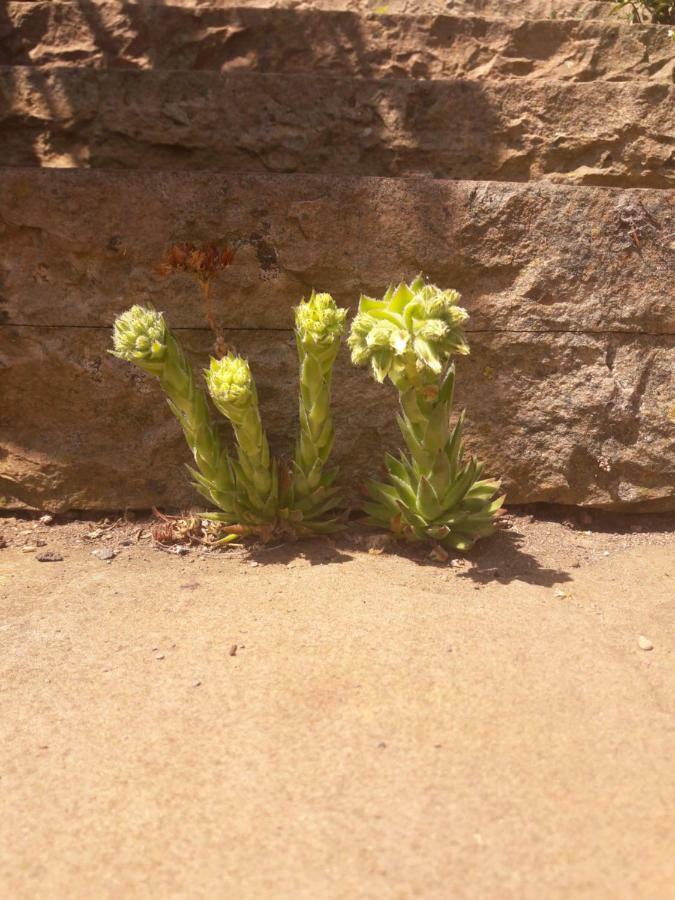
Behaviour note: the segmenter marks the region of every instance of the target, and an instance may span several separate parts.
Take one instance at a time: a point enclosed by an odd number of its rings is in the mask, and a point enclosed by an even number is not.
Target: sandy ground
[[[483,543],[462,563],[435,563],[421,553],[369,552],[367,539],[353,537],[255,551],[177,556],[151,546],[143,522],[40,524],[19,520],[0,521],[7,547],[0,551],[0,896],[11,898],[406,898],[667,898],[675,896],[674,801],[675,538],[672,519],[536,519],[516,514],[497,537]],[[39,563],[35,554],[49,550],[63,556],[60,562]],[[108,563],[91,554],[107,547],[118,554]]]

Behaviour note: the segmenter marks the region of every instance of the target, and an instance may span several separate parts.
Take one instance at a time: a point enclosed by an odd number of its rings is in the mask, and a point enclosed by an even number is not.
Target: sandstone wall
[[[339,301],[353,308],[360,289],[380,294],[392,273],[407,278],[422,270],[439,283],[460,289],[470,313],[471,358],[459,362],[459,402],[467,405],[469,442],[505,480],[511,502],[548,501],[634,509],[672,509],[675,478],[674,305],[675,202],[670,192],[375,178],[5,169],[0,176],[0,265],[3,276],[0,431],[3,449],[1,489],[3,505],[59,509],[183,504],[192,499],[181,469],[187,455],[178,429],[153,382],[106,354],[113,317],[132,302],[151,301],[165,311],[200,366],[206,362],[210,344],[194,283],[182,276],[159,282],[152,270],[168,240],[229,239],[238,250],[216,291],[219,313],[238,349],[249,355],[259,382],[264,413],[276,450],[291,450],[294,425],[296,368],[290,328],[292,306],[313,287],[332,290]],[[365,371],[352,369],[344,355],[336,377],[337,455],[349,479],[355,482],[378,467],[384,447],[397,445],[391,392],[372,383]]]

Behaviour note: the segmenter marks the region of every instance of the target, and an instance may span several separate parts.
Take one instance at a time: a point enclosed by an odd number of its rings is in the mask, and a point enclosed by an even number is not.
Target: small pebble
[[[555,592],[555,596],[558,598],[563,599],[567,597],[568,596],[565,591],[561,589],[557,589]]]
[[[653,643],[646,637],[643,635],[638,636],[638,644],[640,648],[644,651],[651,651],[654,647]]]
[[[39,518],[39,523],[45,525],[49,525],[53,523],[53,516],[48,514],[45,514]]]
[[[92,551],[91,555],[101,560],[106,561],[111,561],[117,555],[115,550],[111,548],[103,548]]]
[[[36,559],[40,562],[55,562],[63,560],[63,556],[58,552],[56,551],[44,551],[37,554]]]
[[[255,561],[250,561],[249,564],[250,567],[257,567],[259,566],[259,562]]]
[[[189,552],[189,548],[185,546],[181,545],[175,545],[170,548],[170,552],[176,555],[181,556],[187,555]]]
[[[165,659],[165,654],[161,653],[159,653],[155,655],[155,659],[157,660],[161,660]]]
[[[237,652],[238,646],[237,644],[233,644],[230,649],[229,654],[232,657],[236,656]]]
[[[22,547],[22,552],[27,553],[31,553],[35,551],[37,549],[36,546],[30,545],[24,545],[26,546]]]
[[[36,546],[39,547],[43,547],[47,545],[47,541],[43,539],[38,538],[36,541]]]
[[[202,682],[199,680],[197,680],[192,683],[192,687],[196,687],[194,688],[201,686]]]

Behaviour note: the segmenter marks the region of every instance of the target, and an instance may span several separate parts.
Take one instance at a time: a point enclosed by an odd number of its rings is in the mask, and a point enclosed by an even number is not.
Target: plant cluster
[[[296,339],[300,361],[300,426],[296,452],[289,472],[272,456],[260,414],[256,385],[247,360],[231,352],[219,359],[213,358],[204,374],[207,389],[214,406],[231,423],[236,443],[236,458],[221,444],[204,390],[195,384],[192,369],[162,313],[137,305],[115,320],[112,353],[157,377],[167,396],[170,408],[180,423],[196,464],[189,468],[196,489],[219,510],[203,516],[223,523],[229,532],[226,541],[248,533],[257,533],[265,537],[283,532],[298,534],[326,533],[339,527],[335,512],[340,497],[334,483],[338,470],[324,468],[333,443],[330,389],[332,369],[344,329],[346,311],[338,308],[329,294],[313,294],[307,302],[301,302],[295,311]]]
[[[222,525],[225,542],[253,532],[265,539],[277,534],[304,535],[332,532],[343,525],[336,467],[328,465],[334,438],[330,397],[333,368],[345,328],[346,310],[338,307],[329,293],[314,293],[295,308],[295,338],[299,361],[299,429],[293,456],[288,466],[272,456],[260,413],[256,384],[248,361],[231,350],[212,360],[204,375],[206,391],[195,382],[192,368],[161,312],[136,305],[116,319],[112,353],[157,377],[181,426],[195,463],[189,470],[196,488],[217,510],[202,515]],[[368,498],[363,507],[371,524],[387,528],[398,538],[414,541],[430,540],[454,549],[467,550],[477,538],[490,534],[505,497],[498,495],[499,481],[481,478],[482,465],[474,458],[465,459],[462,437],[463,413],[451,424],[455,371],[452,357],[470,352],[462,328],[468,316],[456,292],[425,284],[421,276],[411,283],[389,289],[381,300],[361,296],[348,340],[354,365],[368,364],[378,383],[388,378],[399,392],[401,412],[397,420],[409,453],[385,456],[387,482],[371,481],[366,486]],[[215,250],[206,254],[182,245],[171,249],[172,266],[180,271],[215,271],[230,263]],[[216,410],[230,422],[236,443],[233,454],[221,442],[206,392]]]

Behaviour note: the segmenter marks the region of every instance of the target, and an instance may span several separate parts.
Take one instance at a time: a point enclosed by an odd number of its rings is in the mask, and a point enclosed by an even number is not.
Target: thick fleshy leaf
[[[455,380],[455,369],[453,362],[448,368],[441,385],[437,402],[447,404],[449,410],[452,406]]]
[[[409,506],[415,506],[417,502],[417,496],[416,492],[405,479],[398,478],[397,476],[390,472],[389,477],[398,494],[401,501],[402,502]]]
[[[368,492],[371,498],[385,505],[393,512],[398,512],[398,496],[394,487],[378,482],[368,480],[367,485]]]
[[[422,477],[419,482],[417,493],[417,512],[429,521],[433,520],[441,513],[441,505],[434,489],[426,478]]]
[[[466,551],[470,549],[475,541],[474,539],[468,536],[454,533],[449,534],[443,541],[443,544],[448,547],[462,551]]]
[[[429,481],[438,497],[443,497],[448,490],[451,483],[451,467],[445,453],[438,452],[435,457],[429,477]]]
[[[446,454],[451,466],[452,479],[458,470],[462,452],[462,431],[465,415],[463,410],[459,416],[448,443],[446,447]]]
[[[416,438],[408,422],[401,416],[397,414],[397,422],[402,435],[415,461],[421,466],[424,472],[429,461],[429,455],[424,447]]]
[[[399,284],[390,297],[388,305],[393,312],[398,314],[402,313],[406,305],[413,299],[416,290],[413,283],[410,287],[404,283]]]
[[[501,481],[494,479],[487,479],[480,481],[475,481],[467,493],[467,498],[481,498],[488,499],[498,491],[501,485]]]
[[[401,461],[397,460],[393,455],[387,452],[385,455],[385,464],[390,475],[394,475],[406,483],[410,486],[410,479],[409,472]]]
[[[441,501],[444,510],[448,510],[452,509],[459,504],[473,482],[475,477],[476,463],[474,459],[470,462],[452,484]]]
[[[449,429],[450,409],[446,404],[437,402],[428,418],[428,422],[425,432],[424,445],[427,450],[435,454],[445,446],[449,437]]]
[[[368,501],[362,502],[362,508],[373,520],[387,528],[391,519],[391,510],[382,504]]]

